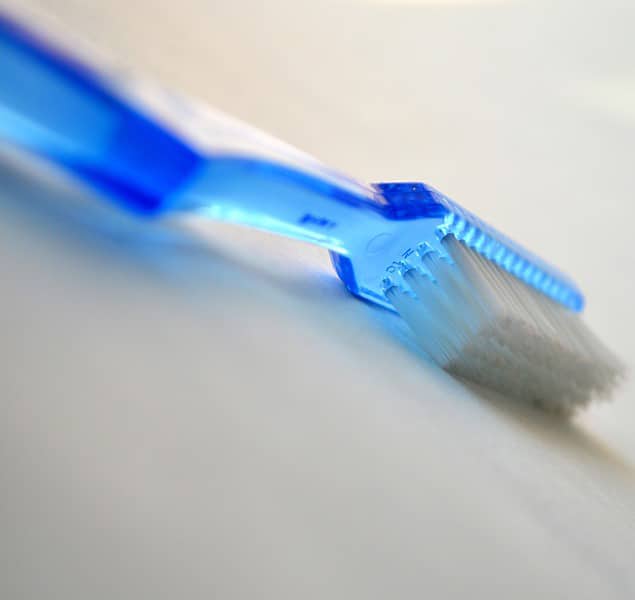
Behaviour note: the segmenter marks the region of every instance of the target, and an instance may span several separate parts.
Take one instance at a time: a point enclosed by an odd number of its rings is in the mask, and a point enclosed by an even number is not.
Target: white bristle
[[[608,396],[624,372],[622,365],[588,328],[581,317],[528,285],[449,235],[442,242],[450,258],[433,251],[424,252],[420,265],[403,271],[403,279],[415,295],[394,285],[385,294],[415,333],[422,348],[432,359],[448,372],[517,398],[525,399],[549,409],[567,414],[587,404],[593,399]]]

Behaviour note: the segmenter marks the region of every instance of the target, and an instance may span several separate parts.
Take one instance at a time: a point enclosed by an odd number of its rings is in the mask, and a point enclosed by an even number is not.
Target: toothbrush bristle
[[[394,285],[386,289],[386,296],[410,326],[426,354],[448,372],[510,396],[530,401],[555,412],[569,414],[593,400],[608,396],[623,374],[623,366],[586,325],[580,315],[571,311],[532,288],[451,236],[447,236],[442,242],[448,256],[443,256],[431,249],[421,252],[419,265],[406,264],[401,274],[410,291]]]

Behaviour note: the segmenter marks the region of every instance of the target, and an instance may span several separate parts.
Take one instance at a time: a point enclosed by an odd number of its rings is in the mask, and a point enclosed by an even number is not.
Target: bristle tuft
[[[450,235],[442,241],[448,256],[443,256],[435,251],[419,252],[420,265],[403,271],[403,280],[414,295],[395,285],[386,290],[386,296],[414,331],[423,349],[432,360],[451,373],[511,396],[527,400],[555,412],[569,414],[593,400],[607,397],[622,377],[624,370],[620,362],[589,329],[580,316],[529,286]]]

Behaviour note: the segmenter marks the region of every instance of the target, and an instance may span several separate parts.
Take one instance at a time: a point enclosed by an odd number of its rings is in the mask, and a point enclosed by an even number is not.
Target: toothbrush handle
[[[186,111],[172,116],[172,121],[150,117],[157,94],[145,98],[131,93],[130,86],[100,72],[4,16],[0,14],[0,138],[50,161],[119,203],[125,208],[142,215],[154,215],[175,210],[199,211],[206,216],[252,226],[311,242],[345,254],[367,233],[369,221],[377,222],[384,207],[375,190],[333,172],[310,157],[243,125],[237,126],[227,117],[217,117],[207,129],[208,146],[197,144],[198,122],[188,131],[194,136],[180,135],[183,123],[190,116]]]
[[[145,117],[111,92],[103,78],[81,63],[59,52],[21,26],[0,13],[0,138],[49,160],[137,212],[150,214],[162,211],[166,197],[189,177],[199,162],[197,154],[183,142]]]

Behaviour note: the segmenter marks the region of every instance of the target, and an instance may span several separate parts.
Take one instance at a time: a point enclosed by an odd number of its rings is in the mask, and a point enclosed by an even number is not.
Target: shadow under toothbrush
[[[587,430],[574,417],[566,417],[546,411],[539,406],[530,404],[521,400],[504,396],[497,392],[459,378],[460,383],[472,394],[492,408],[508,423],[519,431],[539,438],[549,447],[558,452],[570,452],[574,450],[586,459],[600,466],[609,468],[617,475],[626,476],[635,486],[635,466]]]

